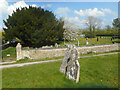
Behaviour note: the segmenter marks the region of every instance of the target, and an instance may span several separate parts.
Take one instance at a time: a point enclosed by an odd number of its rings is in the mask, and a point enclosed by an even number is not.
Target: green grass
[[[10,47],[4,50],[2,50],[2,56],[3,60],[5,58],[16,58],[16,48],[14,47]],[[7,54],[10,54],[10,56],[7,56]]]
[[[2,72],[2,87],[5,88],[117,88],[118,86],[118,56],[117,54],[115,55],[110,55],[97,57],[85,58],[79,59],[80,65],[80,82],[76,84],[74,81],[66,79],[65,75],[60,72],[59,69],[61,65],[62,62],[61,61],[57,62],[46,63],[34,65],[27,66],[14,68],[3,69]]]
[[[116,43],[120,43],[120,39],[113,39],[112,41]]]
[[[103,38],[99,38],[99,41],[97,41],[97,37],[95,38],[88,38],[88,40],[89,44],[87,45],[93,45],[106,44],[112,44],[111,37]],[[86,45],[86,38],[78,38],[79,42],[79,45],[82,46]],[[68,42],[66,41],[65,43],[69,44],[73,44],[77,45],[77,40]],[[60,41],[62,42],[58,41],[59,44],[60,42],[59,46],[60,45],[59,47],[65,47],[64,42]]]

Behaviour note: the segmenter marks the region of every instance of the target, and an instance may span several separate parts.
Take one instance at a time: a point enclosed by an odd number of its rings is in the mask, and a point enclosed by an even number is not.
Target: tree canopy
[[[120,18],[116,18],[115,20],[114,18],[112,25],[113,23],[113,26],[118,28],[119,30],[120,28]]]
[[[19,39],[21,41],[22,45],[26,46],[39,47],[45,45],[49,45],[53,44],[58,40],[63,40],[63,36],[64,28],[63,29],[64,22],[56,19],[56,18],[53,13],[47,10],[45,10],[41,8],[33,7],[29,6],[29,8],[25,7],[20,9],[18,8],[15,13],[14,11],[11,16],[10,15],[6,21],[4,19],[4,22],[5,26],[7,27],[2,29],[5,31],[4,37],[5,35],[5,40],[10,41],[14,40],[15,39]]]

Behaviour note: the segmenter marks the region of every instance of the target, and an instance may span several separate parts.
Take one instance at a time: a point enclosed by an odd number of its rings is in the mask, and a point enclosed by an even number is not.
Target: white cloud
[[[104,8],[101,8],[102,11],[106,13],[111,13],[112,11],[110,9],[106,8],[102,9]]]
[[[63,7],[65,8],[57,8],[54,13],[61,17],[62,16],[66,17],[67,16],[70,11],[71,13],[71,10],[67,7]]]
[[[83,10],[78,11],[76,10],[75,9],[74,13],[80,15],[81,16],[85,16]]]
[[[53,5],[52,4],[49,4],[41,6],[41,8],[49,8]]]
[[[110,14],[116,16],[117,14],[108,8],[101,8],[101,10],[102,12]]]
[[[36,4],[33,4],[29,6],[36,7],[38,6]]]
[[[10,15],[14,12],[12,11],[16,11],[17,8],[21,8],[20,9],[24,7],[27,7],[28,9],[29,5],[27,5],[24,1],[20,1],[12,5],[8,6],[8,14]]]
[[[69,17],[64,18],[65,24],[66,26],[67,24],[65,23],[69,22],[73,24],[74,25],[70,25],[73,26],[74,28],[78,28],[83,27],[84,23],[84,19],[82,20],[79,19],[79,17],[70,17],[68,18]]]
[[[105,15],[104,12],[101,11],[96,8],[92,9],[89,9],[77,11],[78,10],[74,10],[74,13],[80,16],[104,16]]]
[[[9,15],[10,15],[14,12],[12,11],[16,11],[17,8],[21,8],[20,9],[24,7],[27,7],[28,9],[29,5],[28,5],[23,1],[19,1],[15,3],[12,5],[8,6],[8,2],[5,0],[0,0],[0,30],[3,28],[1,28],[3,25],[3,20],[5,20],[8,16]],[[36,7],[36,5],[34,4],[30,6]]]
[[[77,11],[78,10],[74,10],[74,13],[80,16],[96,16],[94,17],[101,16],[105,16],[105,14],[110,14],[116,16],[117,14],[108,8],[101,8],[99,11],[98,8],[93,8],[95,9],[89,9]]]

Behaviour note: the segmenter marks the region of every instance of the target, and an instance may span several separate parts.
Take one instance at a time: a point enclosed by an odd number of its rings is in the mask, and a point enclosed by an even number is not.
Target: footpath
[[[0,69],[10,68],[15,67],[20,67],[29,65],[38,64],[46,63],[53,62],[62,61],[64,59],[55,59],[57,60],[52,60],[42,61],[30,62],[17,64],[5,65],[1,65],[4,64],[15,63],[17,61],[7,62],[1,62],[0,65]],[[115,52],[111,53],[108,53],[95,55],[83,56],[79,57],[82,58],[93,57],[107,55],[118,54],[120,52]]]

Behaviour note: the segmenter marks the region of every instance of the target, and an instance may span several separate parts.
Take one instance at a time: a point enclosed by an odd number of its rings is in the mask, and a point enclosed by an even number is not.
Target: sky
[[[11,2],[7,0],[8,1],[4,0],[0,0],[0,30],[2,30],[2,27],[6,27],[5,26],[3,22],[4,19],[5,21],[8,17],[8,15],[12,15],[12,12],[16,10],[16,8],[27,7],[30,5],[34,7],[40,7],[45,9],[46,10],[52,11],[58,19],[62,17],[65,21],[69,21],[69,22],[74,24],[76,27],[80,28],[84,28],[86,27],[85,22],[86,24],[86,20],[88,16],[93,16],[98,18],[102,20],[101,26],[104,27],[107,25],[113,26],[112,25],[113,19],[117,18],[118,16],[118,2],[32,2],[34,1],[30,2],[25,2],[24,0],[20,0],[16,2]]]

